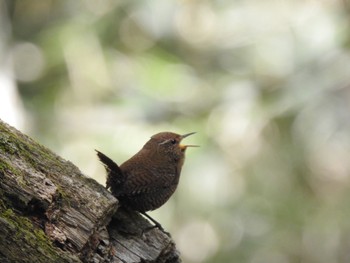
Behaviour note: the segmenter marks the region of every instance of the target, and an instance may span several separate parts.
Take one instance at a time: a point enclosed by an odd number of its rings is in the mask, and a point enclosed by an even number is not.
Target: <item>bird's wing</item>
[[[156,192],[162,189],[170,187],[178,183],[178,175],[176,167],[170,168],[163,168],[163,169],[159,167],[155,169],[154,168],[150,169],[146,167],[137,167],[137,169],[133,169],[127,170],[126,174],[127,180],[124,182],[123,187],[121,194],[132,195],[146,193]]]
[[[125,179],[126,179],[122,171],[118,165],[112,160],[104,154],[100,152],[97,150],[95,150],[99,159],[104,165],[107,172],[107,176],[106,187],[107,189],[113,186],[115,187],[124,183]]]

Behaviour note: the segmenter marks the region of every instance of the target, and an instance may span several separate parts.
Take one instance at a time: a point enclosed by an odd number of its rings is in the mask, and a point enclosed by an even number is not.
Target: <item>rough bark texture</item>
[[[137,213],[118,209],[118,201],[102,186],[95,181],[83,175],[76,166],[58,156],[0,120],[0,262],[128,262],[180,262],[179,254],[172,239],[157,229],[147,230],[150,226],[149,222]]]

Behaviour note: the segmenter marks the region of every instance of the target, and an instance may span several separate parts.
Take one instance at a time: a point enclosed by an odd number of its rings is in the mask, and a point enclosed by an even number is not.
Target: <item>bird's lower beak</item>
[[[179,146],[181,150],[184,150],[182,151],[186,150],[187,147],[200,147],[197,145],[184,145],[180,144]],[[187,134],[181,135],[181,139],[185,138],[191,135],[196,133],[197,132],[192,132]]]
[[[201,147],[198,145],[183,145],[179,144],[181,145],[179,146],[181,150],[184,150],[188,147]]]

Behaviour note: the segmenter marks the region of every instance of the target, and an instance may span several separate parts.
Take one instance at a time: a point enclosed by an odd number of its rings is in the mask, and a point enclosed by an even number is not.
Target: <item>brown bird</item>
[[[196,145],[183,145],[179,143],[187,136],[194,134],[194,132],[183,135],[176,134],[171,132],[162,132],[152,136],[150,140],[145,144],[141,150],[119,167],[115,162],[101,152],[97,151],[97,154],[100,160],[105,166],[107,173],[107,178],[106,189],[110,188],[113,195],[119,200],[121,205],[129,209],[137,211],[149,218],[159,229],[163,230],[159,223],[145,213],[145,212],[156,209],[163,205],[171,196],[175,191],[178,185],[181,171],[184,162],[186,147],[199,147]]]

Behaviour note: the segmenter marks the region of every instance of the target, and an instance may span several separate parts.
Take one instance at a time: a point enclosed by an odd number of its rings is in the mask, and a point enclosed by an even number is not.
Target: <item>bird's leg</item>
[[[164,231],[164,230],[160,223],[158,222],[150,216],[145,212],[141,212],[141,214],[148,218],[148,219],[155,225],[151,227],[151,229],[156,227],[162,231]]]
[[[151,226],[145,229],[144,230],[143,232],[150,230],[154,228],[157,228],[167,235],[170,236],[170,234],[164,230],[160,223],[158,222],[150,216],[145,212],[140,212],[143,216],[147,217],[154,225],[155,226]]]

